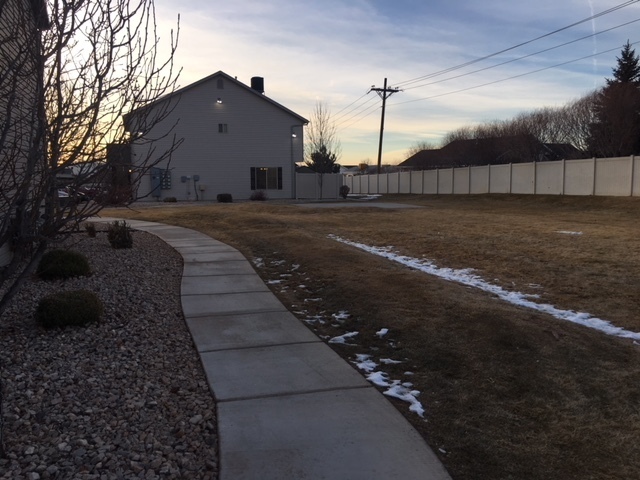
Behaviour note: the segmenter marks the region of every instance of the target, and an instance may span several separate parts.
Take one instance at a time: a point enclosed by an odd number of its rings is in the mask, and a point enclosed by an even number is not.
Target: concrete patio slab
[[[183,272],[184,276],[239,275],[246,274],[256,274],[254,270],[247,260],[241,261],[223,261],[207,263],[188,263],[184,265]]]
[[[361,375],[348,365],[323,342],[308,343],[210,352],[201,352],[201,359],[209,382],[219,401],[340,389],[341,388],[367,388],[371,386]]]
[[[240,313],[287,311],[280,301],[270,292],[249,292],[245,293],[236,293],[205,295],[182,295],[181,298],[183,312],[186,318],[201,316]]]
[[[226,275],[182,277],[181,290],[183,295],[221,294],[226,293],[261,292],[266,292],[270,291],[261,279],[255,274],[238,275],[224,276]]]
[[[186,319],[197,349],[201,352],[286,344],[309,342],[320,342],[320,339],[307,328],[294,316],[289,312],[257,312],[259,313],[199,317]]]
[[[370,387],[336,391],[225,402],[218,404],[221,464],[219,480],[345,479],[352,480],[449,480],[450,478],[437,458],[421,437],[395,408],[374,389]]]

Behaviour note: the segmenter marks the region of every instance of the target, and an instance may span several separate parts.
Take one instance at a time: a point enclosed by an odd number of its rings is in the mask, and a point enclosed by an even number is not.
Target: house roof
[[[127,119],[139,112],[143,111],[163,102],[169,101],[202,84],[210,81],[217,77],[222,77],[226,80],[244,89],[251,94],[254,95],[297,118],[302,124],[309,124],[308,120],[254,89],[222,71],[219,71],[164,96],[149,104],[132,111],[125,115],[125,124],[127,123]]]
[[[581,157],[581,152],[570,144],[545,144],[540,142],[532,135],[516,135],[512,136],[473,139],[455,140],[440,149],[434,150],[423,150],[415,154],[400,164],[400,166],[424,169],[443,168],[497,164],[556,160]]]

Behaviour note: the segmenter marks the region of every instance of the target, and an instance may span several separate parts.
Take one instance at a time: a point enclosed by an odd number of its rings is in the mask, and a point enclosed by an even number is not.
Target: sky
[[[539,108],[561,106],[605,84],[625,42],[640,42],[640,0],[537,0],[455,0],[397,0],[393,2],[377,0],[187,0],[181,1],[155,0],[161,42],[168,43],[170,30],[180,14],[180,40],[174,63],[182,69],[179,85],[185,86],[220,70],[249,85],[252,76],[264,77],[266,96],[308,119],[319,101],[329,109],[341,146],[340,164],[377,163],[382,99],[370,87],[382,88],[386,77],[390,87],[402,89],[387,99],[382,164],[396,164],[406,159],[408,149],[418,142],[439,143],[445,134],[463,126],[504,119]],[[629,5],[566,29],[570,25],[624,4]],[[434,75],[461,65],[445,74]],[[640,43],[634,47],[640,53]]]

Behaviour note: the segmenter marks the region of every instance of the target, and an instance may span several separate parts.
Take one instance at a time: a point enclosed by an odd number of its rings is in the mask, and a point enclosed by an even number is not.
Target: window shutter
[[[251,190],[255,190],[256,188],[256,169],[255,167],[251,167]]]
[[[278,167],[278,172],[277,188],[278,190],[282,190],[283,186],[282,188],[282,167]]]

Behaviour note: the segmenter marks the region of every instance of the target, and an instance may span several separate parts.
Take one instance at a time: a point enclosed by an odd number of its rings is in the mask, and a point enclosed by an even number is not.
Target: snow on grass
[[[257,257],[253,259],[253,261],[254,265],[259,268],[264,267],[264,261],[262,258],[258,257]]]
[[[371,360],[371,355],[365,354],[356,354],[356,360],[355,364],[357,368],[365,372],[370,373],[374,371],[378,364]]]
[[[389,380],[387,372],[374,371],[366,375],[367,380],[380,387],[387,388],[382,394],[399,399],[410,404],[409,410],[416,413],[422,418],[424,415],[424,409],[421,403],[417,398],[420,392],[416,390],[412,390],[408,387],[404,385],[398,380]]]
[[[394,247],[377,247],[350,241],[335,235],[329,235],[330,238],[340,242],[396,262],[414,269],[451,281],[482,290],[495,295],[499,298],[512,304],[542,312],[551,315],[556,318],[585,326],[602,332],[609,335],[632,339],[640,340],[640,333],[630,331],[614,325],[610,322],[593,316],[587,313],[560,309],[552,305],[533,302],[530,298],[537,298],[537,295],[529,295],[515,291],[509,291],[488,282],[476,275],[472,274],[473,269],[457,269],[437,267],[433,262],[427,259],[419,259],[394,253]]]
[[[268,280],[266,283],[270,285],[273,285],[282,283],[282,280]]]
[[[341,344],[351,346],[355,346],[355,344],[349,343],[348,344],[348,340],[358,335],[360,333],[358,332],[349,332],[342,335],[334,337],[328,340],[328,343],[337,344]]]
[[[388,358],[380,358],[380,362],[383,364],[391,365],[394,364],[400,364],[404,362],[396,360],[395,360]]]
[[[582,232],[574,231],[557,231],[554,233],[569,235],[580,235],[584,234]]]
[[[382,329],[376,332],[376,335],[380,338],[382,338],[390,331],[386,328],[382,328]]]

